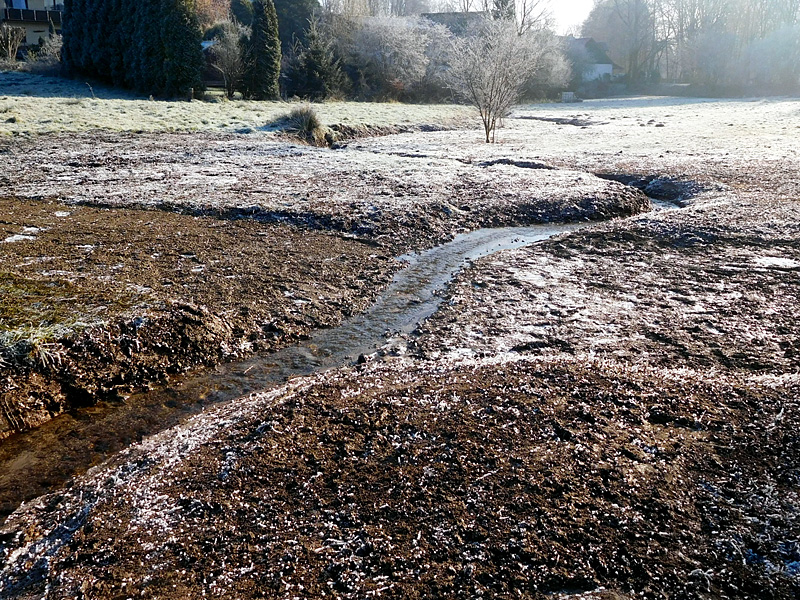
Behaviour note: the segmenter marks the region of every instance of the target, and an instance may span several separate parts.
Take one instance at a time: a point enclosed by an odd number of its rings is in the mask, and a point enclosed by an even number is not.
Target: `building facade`
[[[60,32],[62,19],[63,5],[57,0],[0,0],[0,23],[25,29],[26,35],[24,46],[32,46],[48,38],[51,22],[56,32]]]

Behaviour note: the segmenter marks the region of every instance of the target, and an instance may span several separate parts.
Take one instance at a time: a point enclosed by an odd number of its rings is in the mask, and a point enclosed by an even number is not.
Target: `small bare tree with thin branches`
[[[0,57],[5,58],[12,62],[16,60],[16,56],[20,47],[25,39],[25,29],[23,28],[10,26],[4,23],[0,28]]]
[[[240,87],[247,66],[242,46],[242,39],[247,37],[247,30],[234,21],[230,20],[220,23],[220,34],[214,38],[215,43],[211,49],[213,60],[213,67],[223,76],[227,97],[232,99],[235,93]]]
[[[553,37],[542,32],[519,34],[514,19],[485,20],[476,31],[464,38],[454,39],[448,76],[449,85],[458,98],[478,108],[483,124],[487,143],[494,142],[497,124],[520,99],[525,85],[542,70],[549,68],[551,54],[560,51],[552,41]]]

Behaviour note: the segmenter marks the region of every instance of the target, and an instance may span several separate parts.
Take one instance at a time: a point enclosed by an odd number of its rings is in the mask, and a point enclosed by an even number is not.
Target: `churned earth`
[[[9,517],[0,534],[5,565],[0,573],[0,596],[26,598],[226,597],[313,598],[545,598],[796,598],[800,593],[800,400],[798,298],[800,279],[799,101],[624,100],[518,109],[499,133],[501,144],[482,145],[476,130],[432,131],[352,141],[338,149],[312,149],[254,136],[136,136],[125,134],[53,137],[13,141],[7,156],[26,177],[6,180],[7,194],[44,222],[43,213],[136,215],[138,230],[151,214],[269,232],[290,245],[321,236],[351,262],[369,251],[369,262],[346,272],[356,279],[368,263],[374,281],[386,281],[397,266],[389,257],[441,241],[466,228],[555,218],[592,219],[636,213],[643,207],[637,187],[660,201],[656,211],[587,227],[533,246],[492,255],[466,267],[444,293],[443,307],[412,335],[353,366],[290,381],[287,385],[213,408],[124,451],[62,489],[26,504]],[[86,286],[85,306],[116,302],[138,310],[139,288]],[[7,235],[35,237],[6,244],[40,243],[53,226],[19,221]],[[72,153],[73,168],[48,163],[45,156],[61,148]],[[184,190],[169,182],[181,178],[181,156],[187,173],[215,175],[188,179]],[[158,268],[175,270],[180,253]],[[245,193],[260,178],[264,192]],[[365,285],[352,295],[369,302]],[[113,194],[117,180],[131,192]],[[237,303],[210,299],[212,308]],[[125,159],[111,168],[116,150]]]
[[[334,326],[367,307],[383,289],[401,264],[392,257],[449,240],[456,233],[486,226],[603,219],[650,209],[647,198],[633,188],[586,173],[534,164],[516,166],[503,160],[476,165],[439,161],[410,161],[405,157],[304,145],[272,131],[247,134],[209,132],[148,134],[102,130],[85,134],[83,119],[75,132],[56,131],[2,139],[0,149],[6,167],[0,176],[0,275],[3,294],[0,303],[0,438],[29,430],[62,413],[61,424],[0,445],[0,516],[134,441],[183,417],[187,401],[171,397],[127,403],[128,394],[181,381],[181,373],[291,345],[317,328]],[[401,123],[386,122],[386,128],[436,129],[422,121],[432,109],[413,109]],[[123,402],[118,422],[109,421],[108,410]],[[381,130],[380,125],[368,121],[363,131]]]
[[[455,233],[485,226],[600,219],[647,210],[650,203],[641,192],[615,182],[571,170],[463,165],[455,170],[442,161],[407,165],[405,158],[299,146],[265,137],[182,134],[143,135],[98,133],[33,137],[27,140],[0,142],[9,169],[3,175],[0,271],[4,287],[3,326],[6,342],[0,348],[7,372],[0,390],[4,416],[0,436],[32,427],[70,407],[118,396],[165,375],[290,343],[314,328],[333,325],[361,309],[384,287],[399,264],[391,258],[411,249],[429,247],[451,238]]]
[[[345,316],[364,308],[396,267],[391,258],[364,241],[323,233],[305,233],[286,225],[263,225],[255,221],[192,217],[157,210],[114,210],[26,200],[0,199],[0,237],[13,240],[15,231],[27,231],[26,239],[4,242],[0,259],[0,307],[5,345],[0,348],[4,361],[2,436],[34,426],[68,408],[118,396],[125,391],[191,368],[291,343],[315,328],[337,323]]]
[[[798,382],[731,376],[712,371],[643,367],[579,358],[533,359],[507,356],[455,363],[397,360],[297,380],[274,392],[254,395],[205,413],[181,427],[146,440],[61,493],[46,497],[11,516],[4,532],[9,562],[2,587],[6,597],[89,598],[144,597],[392,598],[565,597],[595,590],[597,598],[793,598],[798,590],[797,522]]]

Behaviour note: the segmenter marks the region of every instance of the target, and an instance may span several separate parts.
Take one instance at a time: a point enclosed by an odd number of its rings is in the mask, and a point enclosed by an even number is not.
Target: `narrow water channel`
[[[213,404],[232,400],[252,392],[276,386],[291,378],[353,363],[360,355],[374,352],[386,343],[387,338],[400,333],[410,333],[424,320],[435,312],[441,300],[440,294],[456,273],[468,262],[501,250],[522,247],[580,227],[576,225],[553,224],[518,228],[483,229],[460,235],[450,242],[427,251],[400,257],[407,265],[368,310],[335,328],[317,331],[305,342],[265,356],[256,356],[243,361],[223,364],[212,370],[173,381],[170,386],[131,396],[124,404],[103,403],[61,415],[33,431],[13,436],[0,444],[0,523],[22,502],[63,486],[71,478],[142,438],[177,424],[187,416]]]

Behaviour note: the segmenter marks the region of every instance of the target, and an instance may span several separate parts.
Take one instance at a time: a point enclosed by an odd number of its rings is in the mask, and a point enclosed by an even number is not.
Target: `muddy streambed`
[[[209,372],[187,375],[172,381],[170,385],[130,396],[123,403],[105,401],[63,414],[31,431],[14,435],[0,444],[0,518],[4,519],[23,502],[59,487],[69,479],[146,436],[174,425],[186,416],[213,404],[234,399],[255,391],[271,387],[290,378],[345,365],[376,351],[393,354],[404,353],[406,338],[421,322],[433,314],[441,302],[440,292],[458,271],[473,260],[503,250],[521,247],[585,226],[578,224],[550,224],[526,227],[483,229],[457,236],[450,242],[423,252],[399,257],[406,265],[370,308],[337,327],[318,330],[300,344],[284,348],[268,355],[255,356],[246,360],[224,363]]]
[[[0,597],[770,598],[788,600],[800,596],[800,382],[798,380],[797,265],[800,264],[796,103],[659,103],[649,108],[625,99],[614,109],[593,102],[587,128],[527,118],[509,119],[503,143],[480,148],[456,132],[355,142],[345,151],[293,149],[289,153],[255,139],[231,136],[120,136],[15,140],[6,157],[17,179],[0,181],[0,194],[37,199],[46,188],[53,199],[126,208],[107,216],[159,201],[190,213],[224,215],[278,246],[289,224],[319,227],[339,234],[318,238],[293,236],[289,245],[303,244],[296,267],[309,255],[321,258],[286,285],[295,268],[249,288],[277,291],[253,323],[293,324],[295,331],[256,351],[264,355],[373,305],[399,265],[391,258],[413,247],[431,247],[453,232],[537,220],[601,220],[642,210],[631,188],[579,172],[658,174],[699,182],[705,191],[683,208],[612,222],[466,265],[443,295],[440,307],[407,344],[407,356],[387,357],[294,380],[270,391],[211,406],[171,429],[134,444],[70,483],[68,488],[27,503],[0,530]],[[313,282],[342,287],[331,273],[325,244],[340,243],[340,261],[359,290],[319,301]],[[379,331],[380,354],[403,355],[404,337]],[[307,343],[301,362],[323,363],[333,357]],[[146,396],[165,411],[180,407],[177,389],[169,397]],[[195,395],[213,403],[224,392],[199,382]],[[8,227],[7,236],[46,224],[42,218]],[[562,116],[575,107],[535,108],[536,116]],[[198,261],[212,266],[205,248],[186,247]],[[342,359],[346,363],[369,351],[355,348]],[[234,258],[237,267],[256,254]]]

